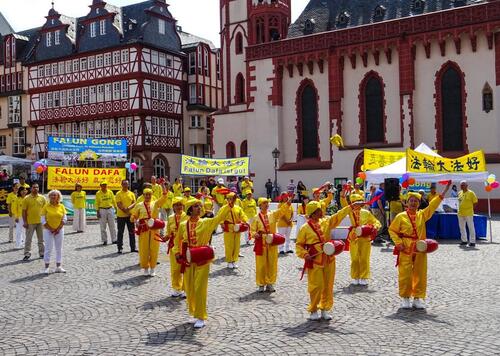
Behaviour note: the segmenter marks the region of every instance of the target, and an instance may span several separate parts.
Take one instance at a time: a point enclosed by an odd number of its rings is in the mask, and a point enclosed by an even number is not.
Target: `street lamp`
[[[272,198],[274,199],[279,195],[278,186],[277,175],[278,165],[278,161],[280,154],[280,152],[278,148],[275,148],[272,152],[272,156],[274,159],[274,171],[275,173],[273,191]]]

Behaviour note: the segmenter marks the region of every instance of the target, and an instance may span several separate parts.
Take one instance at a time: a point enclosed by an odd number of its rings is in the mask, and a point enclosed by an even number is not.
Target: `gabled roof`
[[[196,47],[201,43],[207,44],[212,50],[215,50],[216,48],[212,41],[209,40],[201,37],[196,36],[192,34],[182,31],[182,29],[178,25],[177,30],[177,31],[180,37],[182,46],[182,49],[187,49],[191,48]]]
[[[463,6],[472,5],[487,2],[487,0],[310,0],[307,6],[297,20],[289,27],[288,36],[290,38],[328,31],[370,24],[382,21],[391,20],[445,10]],[[376,11],[377,7],[380,10],[377,17]]]
[[[14,32],[13,28],[11,26],[5,18],[1,12],[0,13],[0,35],[6,35]]]

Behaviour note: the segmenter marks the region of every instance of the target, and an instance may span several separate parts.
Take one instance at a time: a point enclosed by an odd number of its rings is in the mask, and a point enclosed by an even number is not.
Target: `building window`
[[[110,125],[109,120],[103,120],[102,123],[102,129],[103,137],[109,137],[110,133]]]
[[[107,21],[103,19],[104,20],[100,20],[100,35],[105,35],[106,33],[106,23]]]
[[[221,78],[220,58],[220,52],[217,52],[216,59],[216,74],[217,80],[220,80]]]
[[[113,99],[112,94],[112,83],[108,83],[106,84],[105,85],[105,101],[111,101]]]
[[[97,68],[101,68],[103,65],[103,55],[101,54],[96,56],[96,66]]]
[[[167,129],[167,133],[166,131],[167,136],[171,137],[175,137],[175,129],[176,123],[175,125],[175,120],[171,119],[166,119],[167,123],[166,127]]]
[[[196,54],[195,52],[191,52],[190,54],[189,52],[189,74],[192,75],[196,74]]]
[[[47,93],[47,108],[53,108],[53,93]]]
[[[120,100],[121,84],[120,82],[116,82],[114,83],[113,84],[113,99],[116,100]]]
[[[40,100],[39,98],[40,104],[40,109],[45,109],[47,106],[47,97],[46,93],[41,93],[40,96]]]
[[[51,68],[52,72],[52,76],[54,76],[58,75],[58,67],[57,63],[53,63],[51,67],[52,69]]]
[[[487,114],[488,113],[493,110],[493,92],[489,84],[487,83],[486,83],[483,89],[482,96],[483,112],[484,110]]]
[[[258,18],[256,21],[255,34],[256,34],[255,39],[256,37],[256,43],[258,44],[263,43],[265,42],[265,38],[264,21],[262,18]]]
[[[60,43],[60,30],[58,30],[54,32],[54,43],[55,45],[59,45]]]
[[[203,64],[204,70],[204,75],[208,77],[210,73],[209,72],[209,50],[206,48],[204,48],[204,60]]]
[[[73,106],[74,104],[74,91],[75,90],[71,89],[69,90],[68,90],[67,94],[68,102],[68,106]]]
[[[386,9],[384,6],[381,5],[377,5],[374,11],[374,20],[381,20],[385,17]]]
[[[105,53],[104,56],[104,66],[108,67],[111,66],[112,63],[111,58],[111,53]]]
[[[384,101],[384,92],[382,80],[376,73],[372,72],[367,75],[361,84],[362,92],[361,97],[364,114],[361,118],[362,122],[362,127],[363,137],[361,137],[361,143],[381,143],[385,142],[385,124]]]
[[[248,145],[247,140],[245,140],[241,143],[240,150],[240,157],[247,157],[248,155]]]
[[[95,133],[96,137],[102,137],[102,125],[101,121],[96,121],[95,124]]]
[[[160,34],[165,34],[165,29],[166,25],[165,20],[161,19],[158,19],[159,31]]]
[[[26,137],[25,136],[25,132],[24,128],[15,128],[13,134],[13,153],[18,155],[25,154],[25,141]]]
[[[167,175],[165,162],[162,158],[156,157],[158,158],[155,158],[153,167],[154,169],[154,173],[156,177],[166,177]]]
[[[79,72],[79,64],[80,64],[78,59],[74,59],[76,60],[73,60],[73,72],[75,73]]]
[[[151,98],[154,99],[158,99],[158,82],[154,81],[151,81]]]
[[[299,146],[298,151],[298,160],[313,158],[319,159],[318,132],[319,121],[318,118],[318,98],[317,91],[312,81],[308,80],[304,80],[300,86],[297,95],[298,96],[297,100],[298,106],[297,111],[299,115],[297,128],[298,134],[298,142]]]
[[[65,66],[64,62],[59,62],[58,65],[58,73],[61,75],[65,74]]]
[[[172,102],[174,99],[173,90],[173,86],[169,84],[167,84],[166,87],[166,100],[170,102]]]
[[[90,70],[95,69],[96,64],[96,60],[95,56],[92,56],[88,57],[88,69]]]
[[[87,69],[87,58],[81,58],[80,61],[80,70],[82,71],[86,71]]]
[[[191,128],[200,128],[202,127],[201,122],[201,117],[198,115],[195,115],[191,116]]]
[[[158,87],[159,93],[159,100],[165,101],[166,99],[166,84],[160,82]]]
[[[9,96],[8,99],[8,106],[9,110],[8,117],[8,123],[11,124],[20,124],[21,122],[21,97],[19,96]]]
[[[126,127],[126,134],[128,135],[132,135],[134,132],[134,121],[132,117],[128,117],[130,118],[127,118]]]
[[[442,151],[463,151],[465,142],[464,137],[464,123],[465,119],[464,114],[464,86],[462,80],[462,76],[458,68],[453,65],[447,65],[443,71],[440,78],[441,114],[441,133]]]
[[[226,158],[236,158],[236,148],[234,143],[232,142],[228,142],[226,145]]]
[[[81,88],[77,88],[76,90],[75,88],[75,105],[81,105],[82,101],[82,90]]]
[[[48,78],[49,77],[52,75],[51,70],[51,66],[52,65],[48,64],[46,65],[45,66],[45,74]]]
[[[242,32],[238,32],[235,38],[235,50],[236,54],[242,54],[243,52],[243,37],[241,33]]]
[[[84,87],[83,89],[82,87],[82,104],[86,105],[87,104],[89,103],[89,89],[88,87]]]
[[[189,103],[192,104],[196,104],[197,98],[196,88],[196,84],[190,84],[189,87]]]
[[[0,136],[0,149],[6,149],[7,145],[6,142],[6,136]]]
[[[96,103],[97,97],[97,91],[96,86],[93,86],[89,87],[89,89],[90,94],[89,97],[89,101],[91,104]]]
[[[43,78],[45,75],[44,66],[42,65],[43,66],[38,66],[38,78]]]
[[[125,123],[126,119],[124,118],[119,118],[118,121],[118,135],[120,136],[124,136],[126,134],[125,129]]]
[[[92,22],[90,25],[90,37],[92,38],[96,37],[97,24],[96,22]]]
[[[100,103],[104,101],[104,85],[97,85],[97,102]]]
[[[129,98],[129,83],[127,81],[123,81],[122,83],[121,81],[122,90],[121,99],[125,99]]]
[[[242,74],[240,73],[239,73],[236,78],[235,89],[235,104],[240,104],[245,102],[245,80]]]
[[[60,107],[60,93],[59,91],[55,91],[53,95],[54,105],[55,108]]]
[[[129,50],[127,49],[121,51],[121,62],[124,64],[129,62]]]
[[[51,47],[52,45],[52,34],[51,32],[47,32],[46,35],[46,47]]]
[[[121,56],[119,51],[115,51],[114,53],[113,51],[113,64],[116,65],[120,64],[120,60]]]
[[[200,104],[204,104],[204,96],[205,98],[204,91],[204,86],[202,84],[198,84],[198,94],[197,103]]]
[[[66,61],[65,64],[66,70],[65,68],[66,74],[68,74],[72,73],[72,61]],[[47,72],[46,75],[48,76]]]
[[[159,65],[163,67],[167,66],[166,65],[166,57],[165,53],[161,53],[160,51],[159,56]]]
[[[201,46],[197,48],[197,73],[201,75],[202,73],[202,48]]]

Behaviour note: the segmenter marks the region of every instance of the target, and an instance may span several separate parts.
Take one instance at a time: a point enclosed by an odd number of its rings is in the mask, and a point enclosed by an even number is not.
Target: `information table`
[[[448,239],[460,239],[460,232],[457,214],[453,213],[435,213],[431,219],[426,223],[427,237],[431,238]],[[476,234],[476,238],[478,239],[487,240],[487,217],[482,215],[474,215],[474,223]]]

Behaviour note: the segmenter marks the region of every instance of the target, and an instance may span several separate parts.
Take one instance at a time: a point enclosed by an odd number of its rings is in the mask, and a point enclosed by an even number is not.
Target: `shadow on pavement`
[[[100,260],[110,258],[116,258],[122,256],[116,252],[111,252],[113,253],[107,253],[109,254],[93,257],[93,259],[98,260]]]
[[[113,273],[118,274],[127,273],[125,272],[136,271],[134,270],[140,271],[140,267],[138,264],[134,264],[134,265],[124,267],[120,269],[114,270]]]
[[[235,269],[223,268],[221,269],[220,269],[210,273],[209,277],[212,278],[222,277],[227,276],[233,276],[238,275],[238,269]]]
[[[249,302],[259,300],[265,301],[274,304],[278,304],[271,295],[275,293],[253,291],[254,292],[238,298],[238,301],[241,303]]]
[[[26,276],[21,278],[15,279],[10,281],[10,283],[19,283],[30,282],[34,281],[48,277],[46,274],[42,273],[38,273],[38,274]]]
[[[204,344],[196,340],[196,335],[197,331],[193,328],[193,324],[189,323],[184,323],[178,325],[171,329],[164,331],[160,332],[156,332],[148,334],[148,339],[145,344],[149,346],[162,345],[174,341],[178,341],[201,348],[205,347]]]
[[[332,334],[349,335],[354,334],[351,332],[341,331],[337,329],[338,325],[334,326],[330,324],[335,322],[331,321],[319,320],[321,321],[307,321],[301,324],[291,327],[284,328],[283,330],[288,336],[293,337],[301,338],[306,336],[311,333],[322,334]]]
[[[212,261],[212,264],[219,265],[221,264],[225,261],[225,257],[222,257],[218,258]]]
[[[184,298],[167,297],[160,300],[152,302],[147,302],[142,305],[141,309],[144,310],[152,310],[159,309],[163,307],[165,307],[167,312],[172,312],[177,310],[180,308],[185,307],[186,303],[185,298]]]
[[[100,244],[92,245],[80,247],[75,248],[75,251],[82,251],[90,249],[92,249],[104,246],[102,244],[102,243]]]
[[[125,286],[136,287],[144,284],[148,282],[152,277],[140,275],[136,276],[134,276],[123,280],[113,281],[108,282],[111,284],[113,288],[120,288]]]
[[[439,319],[437,315],[432,314],[428,314],[426,310],[408,309],[404,309],[400,308],[393,314],[386,316],[387,319],[398,320],[411,324],[415,324],[424,321],[430,321],[439,324],[443,324],[451,326],[453,325],[452,323]]]
[[[28,261],[19,260],[15,260],[15,261],[8,262],[6,263],[0,264],[0,268],[12,266],[15,266],[20,264],[24,264]]]
[[[349,295],[356,294],[366,293],[370,294],[378,292],[376,291],[367,287],[369,286],[362,286],[350,284],[351,285],[342,288],[339,292],[339,293],[344,294],[351,294]]]

